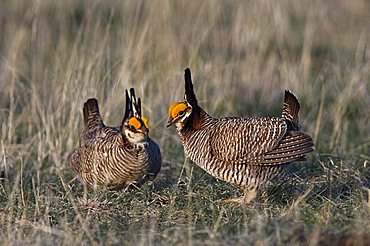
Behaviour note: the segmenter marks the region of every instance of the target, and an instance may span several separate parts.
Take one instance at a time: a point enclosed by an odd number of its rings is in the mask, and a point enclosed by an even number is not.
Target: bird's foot
[[[220,200],[219,202],[224,204],[237,203],[235,204],[245,205],[250,203],[255,199],[257,194],[257,190],[255,189],[245,189],[244,192],[244,196],[235,198],[229,198],[224,200]]]
[[[240,197],[236,198],[229,198],[221,201],[221,202],[226,204],[233,203],[242,204],[244,203],[244,199],[243,197]]]
[[[255,189],[245,189],[244,191],[244,195],[243,200],[244,204],[248,204],[249,203],[256,198],[257,194],[257,190]]]

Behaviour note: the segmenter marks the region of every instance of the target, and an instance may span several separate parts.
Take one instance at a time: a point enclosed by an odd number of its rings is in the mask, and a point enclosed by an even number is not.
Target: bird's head
[[[168,127],[174,124],[175,124],[177,128],[182,129],[185,125],[190,117],[193,116],[194,112],[199,108],[196,97],[194,93],[192,80],[191,77],[191,73],[189,68],[187,68],[184,75],[185,79],[185,91],[184,100],[182,101],[173,103],[169,108],[168,113],[168,121],[166,126]]]
[[[134,88],[130,88],[130,94],[126,89],[126,105],[125,116],[123,120],[122,132],[129,141],[133,143],[137,143],[141,142],[146,139],[149,133],[149,128],[148,121],[146,117],[142,116],[141,109],[141,102],[139,97],[136,101],[135,93]]]
[[[191,115],[193,110],[192,106],[190,105],[188,101],[185,100],[181,102],[176,102],[172,104],[169,108],[168,113],[168,121],[166,126],[168,127],[174,124],[179,128],[182,128],[185,124],[187,120]]]

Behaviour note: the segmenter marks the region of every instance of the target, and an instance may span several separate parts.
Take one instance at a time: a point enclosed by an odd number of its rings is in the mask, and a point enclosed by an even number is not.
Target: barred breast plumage
[[[120,187],[130,183],[138,182],[141,183],[149,179],[154,179],[160,170],[161,166],[161,154],[158,146],[148,135],[148,125],[145,117],[141,116],[141,110],[140,99],[136,102],[135,94],[132,88],[130,97],[126,89],[126,111],[121,127],[108,127],[104,125],[99,112],[98,103],[96,99],[89,99],[83,106],[85,128],[80,138],[80,145],[71,155],[70,162],[73,169],[82,183],[96,187],[107,186]]]
[[[189,69],[185,69],[185,101],[172,104],[169,110],[169,117],[168,126],[176,124],[178,133],[182,141],[186,156],[210,174],[218,178],[243,189],[245,194],[243,199],[229,199],[230,202],[250,202],[256,195],[257,190],[270,184],[273,179],[283,175],[283,165],[299,160],[303,160],[306,154],[313,151],[313,145],[312,138],[307,134],[300,131],[300,126],[298,119],[299,103],[295,96],[289,91],[285,92],[282,117],[248,118],[224,118],[216,119],[207,114],[198,104],[194,92]]]

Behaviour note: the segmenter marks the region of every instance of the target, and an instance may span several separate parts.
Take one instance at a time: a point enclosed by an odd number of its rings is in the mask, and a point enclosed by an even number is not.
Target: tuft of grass
[[[200,244],[205,245],[248,244],[265,245],[341,243],[368,244],[370,227],[370,152],[369,109],[370,101],[369,2],[361,0],[349,3],[345,1],[255,1],[45,1],[3,0],[0,11],[0,209],[0,239],[5,244],[163,244]],[[289,166],[288,171],[298,182],[282,182],[261,193],[256,202],[244,207],[220,203],[222,199],[241,195],[240,191],[210,176],[185,158],[181,143],[174,130],[165,128],[168,106],[183,97],[183,70],[191,66],[195,89],[201,105],[213,116],[280,116],[284,88],[292,90],[301,102],[301,121],[304,130],[313,135],[317,150],[306,161]],[[68,156],[77,145],[82,126],[82,105],[90,97],[98,98],[105,123],[117,126],[122,120],[124,105],[124,88],[135,87],[143,102],[143,112],[150,119],[151,136],[160,145],[164,161],[161,173],[153,183],[121,191],[87,191],[76,181],[68,163]]]

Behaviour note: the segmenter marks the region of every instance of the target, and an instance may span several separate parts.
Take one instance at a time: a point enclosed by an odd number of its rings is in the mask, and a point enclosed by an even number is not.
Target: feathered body
[[[160,170],[161,166],[161,156],[159,147],[148,135],[147,124],[145,118],[138,114],[134,117],[133,112],[135,105],[126,92],[126,114],[123,123],[120,127],[108,127],[104,125],[99,112],[98,103],[96,99],[89,99],[85,104],[83,108],[85,128],[80,138],[80,146],[72,153],[70,161],[73,169],[82,183],[98,187],[105,186],[120,187],[130,183],[141,182],[154,179]],[[136,107],[141,107],[139,103]]]
[[[303,160],[306,154],[314,150],[312,139],[308,134],[300,131],[300,126],[298,119],[299,103],[295,96],[287,90],[285,94],[282,117],[246,118],[236,118],[232,117],[216,119],[210,116],[199,106],[195,97],[191,80],[190,70],[186,69],[185,74],[185,101],[174,103],[169,109],[169,125],[176,124],[178,133],[182,141],[186,156],[210,174],[235,186],[244,189],[245,193],[244,202],[248,202],[255,197],[257,190],[270,184],[273,179],[280,177],[283,173],[283,166],[297,160]]]

